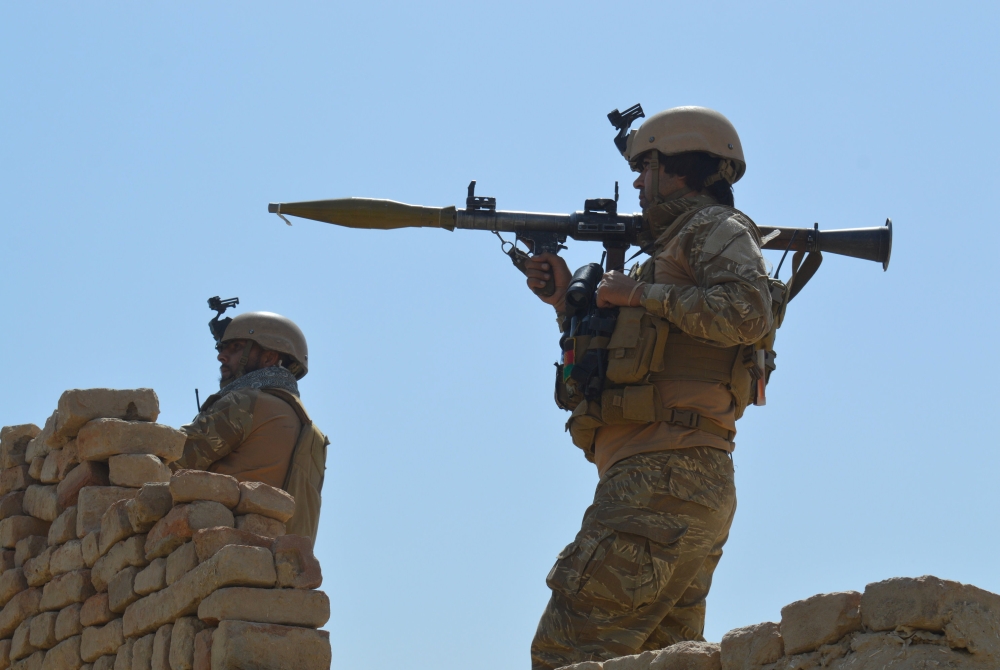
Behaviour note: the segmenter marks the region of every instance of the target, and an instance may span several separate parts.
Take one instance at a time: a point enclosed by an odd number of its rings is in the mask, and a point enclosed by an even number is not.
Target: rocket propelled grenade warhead
[[[425,227],[455,229],[455,206],[441,208],[410,205],[390,200],[359,198],[344,198],[338,199],[283,203],[269,203],[268,212],[283,215],[290,215],[353,228],[385,230],[412,227]]]

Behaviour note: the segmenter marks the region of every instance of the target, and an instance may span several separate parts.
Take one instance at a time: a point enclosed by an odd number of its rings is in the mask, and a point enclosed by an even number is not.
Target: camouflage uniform
[[[707,433],[658,424],[638,424],[637,428],[658,427],[614,442],[613,455],[602,454],[601,432],[622,428],[614,425],[596,431],[597,463],[602,470],[593,505],[587,509],[578,537],[561,552],[546,581],[553,594],[540,622],[532,646],[533,669],[546,670],[588,660],[604,660],[689,640],[703,640],[706,597],[735,513],[736,499],[731,455],[732,443]],[[639,273],[645,282],[662,275],[658,264],[666,262],[687,268],[692,285],[655,283],[644,288],[641,305],[694,339],[727,348],[751,343],[763,336],[771,326],[770,294],[755,225],[738,211],[717,206],[701,197],[670,201],[646,210],[656,241],[653,256]],[[723,425],[735,421],[735,400],[727,416],[708,416]],[[690,381],[661,381],[656,384],[704,384]],[[686,215],[698,206],[704,207],[692,216]]]
[[[207,470],[231,475],[242,481],[260,481],[279,488],[283,486],[291,456],[301,429],[301,423],[292,408],[284,401],[260,389],[244,388],[208,398],[202,410],[191,423],[180,428],[188,437],[181,458],[174,467]]]

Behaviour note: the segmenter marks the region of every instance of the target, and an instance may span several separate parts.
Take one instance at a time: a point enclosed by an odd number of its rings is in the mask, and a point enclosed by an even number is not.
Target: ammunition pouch
[[[581,448],[589,460],[594,460],[594,439],[599,428],[612,425],[641,424],[660,422],[700,430],[733,441],[734,432],[692,410],[663,407],[655,381],[700,381],[725,385],[733,397],[736,419],[740,418],[749,404],[765,404],[764,389],[775,366],[774,340],[790,298],[789,286],[772,277],[769,281],[773,321],[771,329],[758,341],[752,344],[724,347],[693,338],[661,318],[654,316],[641,307],[620,307],[613,331],[601,333],[601,337],[583,335],[563,338],[564,361],[575,361],[575,365],[557,365],[556,400],[559,407],[573,411],[566,425],[575,445]],[[602,366],[580,365],[589,355],[593,361],[607,356],[603,377],[594,382],[592,371]],[[635,268],[629,275],[638,280],[652,280],[652,263],[648,261],[640,268]],[[676,220],[680,227],[698,210],[692,210]],[[788,285],[795,284],[799,263],[793,261],[793,275]]]
[[[584,400],[575,408],[566,425],[575,445],[583,450],[588,460],[594,461],[594,442],[598,428],[613,425],[663,423],[704,431],[730,441],[734,438],[735,433],[692,410],[664,407],[654,384],[643,384],[604,390],[599,402]]]

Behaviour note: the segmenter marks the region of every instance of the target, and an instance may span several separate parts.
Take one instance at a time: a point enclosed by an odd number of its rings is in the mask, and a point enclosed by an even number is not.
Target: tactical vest
[[[260,389],[287,402],[292,407],[302,424],[299,436],[292,453],[282,488],[295,498],[295,512],[286,524],[286,533],[310,537],[315,544],[321,508],[321,494],[325,473],[326,454],[329,440],[312,422],[298,397],[284,389],[265,388]]]
[[[592,461],[597,430],[603,426],[660,422],[701,430],[731,441],[736,433],[694,411],[664,407],[654,381],[700,381],[726,385],[734,398],[736,419],[740,418],[748,405],[759,401],[774,365],[774,336],[783,318],[788,287],[777,279],[770,279],[773,325],[764,337],[752,344],[726,347],[704,343],[689,336],[665,319],[654,316],[641,307],[621,307],[611,337],[573,337],[573,360],[581,360],[588,349],[607,349],[607,362],[601,397],[586,398],[563,374],[563,365],[557,365],[556,401],[559,406],[573,411],[566,425],[574,442]],[[653,284],[654,262],[652,257],[629,274],[635,279]],[[695,214],[711,204],[693,209],[679,216],[673,229],[679,232]],[[742,215],[756,233],[756,225],[739,210],[728,208]]]

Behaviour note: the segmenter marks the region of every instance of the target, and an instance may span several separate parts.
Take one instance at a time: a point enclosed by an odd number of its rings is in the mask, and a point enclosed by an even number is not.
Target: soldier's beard
[[[236,378],[231,369],[227,366],[222,365],[224,366],[220,366],[220,374],[219,383],[220,389],[225,386],[231,382]]]

